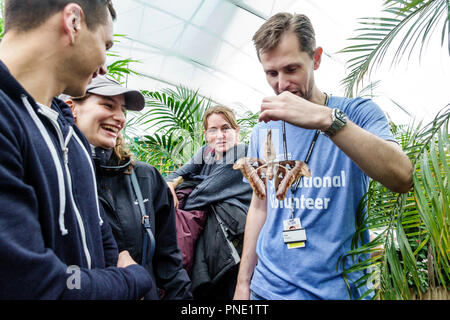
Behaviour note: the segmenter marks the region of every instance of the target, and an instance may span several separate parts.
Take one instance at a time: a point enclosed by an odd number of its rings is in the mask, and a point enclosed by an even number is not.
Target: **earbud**
[[[73,19],[73,30],[76,31],[78,30],[81,22],[81,16],[80,12],[78,8],[74,8],[73,11],[74,18]]]
[[[81,7],[75,3],[70,3],[65,7],[64,14],[64,18],[65,28],[67,33],[68,39],[73,44],[76,39],[77,35],[80,31],[82,27],[81,22],[82,24],[82,16],[83,12]]]

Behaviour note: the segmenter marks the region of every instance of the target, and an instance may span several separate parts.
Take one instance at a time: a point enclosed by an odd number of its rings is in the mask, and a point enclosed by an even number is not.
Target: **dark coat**
[[[177,194],[188,188],[192,190],[186,199],[183,210],[187,211],[198,210],[206,211],[206,225],[193,226],[195,230],[203,228],[203,231],[195,241],[194,259],[191,278],[194,295],[203,297],[209,294],[214,295],[214,285],[232,268],[237,266],[240,261],[245,223],[247,211],[251,200],[252,192],[251,186],[243,181],[243,177],[241,172],[232,168],[235,161],[240,158],[245,156],[247,149],[247,145],[241,144],[228,151],[224,158],[219,161],[214,161],[214,154],[208,146],[203,147],[188,163],[166,178],[170,181],[181,175],[185,180],[176,190]],[[194,224],[199,221],[203,223],[204,219],[198,219]]]
[[[155,238],[156,248],[153,260],[146,267],[156,285],[146,299],[159,299],[161,293],[164,299],[170,300],[177,299],[191,299],[192,295],[190,291],[190,280],[181,263],[181,254],[177,245],[175,222],[175,212],[170,190],[159,172],[153,167],[143,162],[135,161],[132,167],[136,174],[141,191],[146,211],[149,217],[152,231]],[[120,251],[128,250],[135,261],[141,263],[143,254],[143,237],[148,237],[141,222],[141,212],[132,185],[128,165],[114,165],[114,155],[111,159],[113,163],[109,162],[111,152],[96,148],[96,154],[94,158],[97,166],[98,185],[99,195]],[[108,164],[108,170],[100,164]],[[156,291],[157,286],[161,292]]]
[[[224,202],[210,205],[204,230],[197,241],[195,251],[192,278],[192,291],[203,291],[196,294],[206,298],[209,294],[214,294],[213,289],[215,284],[232,268],[239,264],[242,251],[243,236],[247,212],[240,207]]]
[[[89,145],[83,134],[75,127],[70,107],[58,99],[54,99],[50,108],[38,105],[9,72],[4,63],[0,63],[0,299],[139,299],[150,289],[152,282],[145,269],[138,265],[121,268],[116,267],[118,251],[109,226],[96,196],[94,167],[89,152]]]
[[[218,161],[214,160],[214,154],[209,146],[205,146],[195,154],[193,158],[179,169],[169,175],[165,180],[172,181],[179,176],[183,177],[185,181],[192,180],[200,181],[187,198],[184,206],[184,210],[202,209],[208,206],[212,203],[227,202],[240,207],[246,211],[248,208],[251,200],[252,192],[251,186],[247,183],[243,181],[243,177],[240,170],[233,170],[232,166],[238,158],[245,157],[248,147],[246,144],[239,144],[227,152],[224,158]]]

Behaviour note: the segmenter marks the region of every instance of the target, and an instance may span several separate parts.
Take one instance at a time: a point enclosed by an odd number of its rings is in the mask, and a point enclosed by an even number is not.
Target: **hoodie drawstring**
[[[92,161],[92,157],[91,156],[86,149],[83,143],[76,133],[74,133],[75,140],[77,141],[82,148],[84,152],[90,167],[93,179],[94,187],[96,196],[98,194],[96,176],[94,168]],[[103,225],[103,221],[100,214],[99,202],[98,198],[96,203],[97,207],[97,212],[99,220],[99,224],[102,226]]]
[[[66,200],[65,184],[64,179],[63,169],[59,160],[58,154],[52,141],[45,127],[33,109],[26,96],[21,94],[22,101],[31,117],[35,123],[39,130],[49,150],[52,157],[53,162],[55,166],[58,180],[59,200],[59,225],[61,233],[63,236],[68,234],[68,231],[65,227],[64,217]]]

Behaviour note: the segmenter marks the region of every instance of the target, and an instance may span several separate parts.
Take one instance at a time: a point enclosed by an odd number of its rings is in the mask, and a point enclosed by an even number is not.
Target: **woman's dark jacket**
[[[175,221],[175,211],[170,190],[159,172],[153,167],[143,162],[135,161],[132,168],[135,172],[141,191],[147,215],[150,219],[151,228],[156,242],[152,263],[145,266],[156,284],[150,294],[146,295],[146,299],[158,299],[162,296],[165,300],[182,299],[191,299],[192,295],[190,291],[190,280],[186,272],[182,267],[181,254],[177,245]],[[112,150],[106,150],[99,148],[95,148],[93,157],[97,168],[97,178],[99,197],[104,208],[114,236],[117,242],[119,251],[128,250],[131,256],[137,263],[142,263],[143,239],[148,236],[144,229],[137,199],[132,186],[130,172],[129,159],[119,164],[117,158],[112,154]]]
[[[249,184],[243,181],[241,170],[235,170],[231,167],[237,159],[245,157],[248,146],[244,144],[239,144],[228,151],[221,160],[216,160],[213,150],[207,146],[198,151],[190,161],[178,170],[167,177],[166,181],[171,181],[181,175],[185,181],[176,189],[178,195],[184,188],[192,190],[185,200],[183,210],[207,210],[206,224],[200,226],[203,231],[196,242],[193,258],[192,277],[192,291],[200,292],[196,289],[214,294],[214,289],[209,290],[231,269],[239,264],[247,211],[251,200],[252,190]]]

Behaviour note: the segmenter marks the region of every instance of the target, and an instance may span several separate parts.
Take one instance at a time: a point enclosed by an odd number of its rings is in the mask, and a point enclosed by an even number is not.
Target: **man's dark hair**
[[[301,51],[308,53],[311,58],[313,58],[316,44],[315,39],[315,33],[311,22],[308,17],[302,14],[278,13],[267,20],[258,30],[253,37],[253,41],[258,55],[258,59],[260,59],[260,53],[274,49],[279,43],[282,37],[286,32],[290,31],[297,35]]]
[[[114,21],[116,18],[116,13],[113,7],[111,0],[6,0],[4,10],[4,29],[5,33],[13,29],[19,31],[29,31],[39,26],[52,16],[63,9],[68,3],[75,3],[81,6],[83,10],[87,27],[91,30],[95,30],[97,26],[106,23],[108,11]]]

